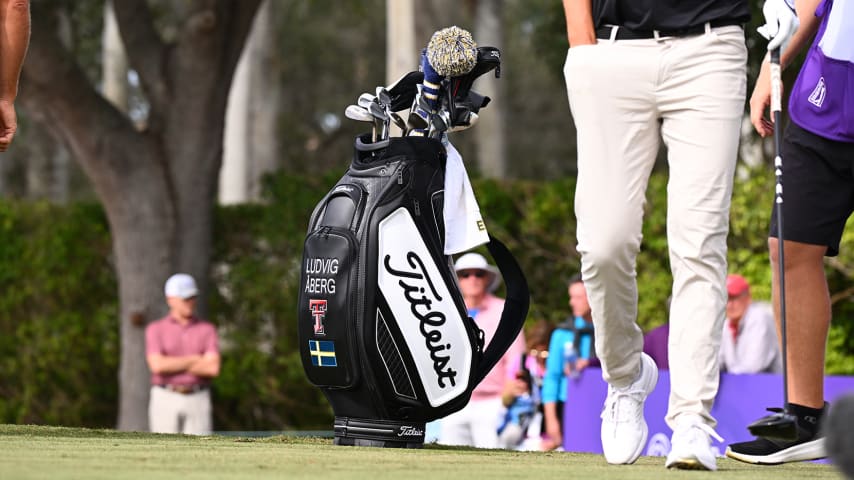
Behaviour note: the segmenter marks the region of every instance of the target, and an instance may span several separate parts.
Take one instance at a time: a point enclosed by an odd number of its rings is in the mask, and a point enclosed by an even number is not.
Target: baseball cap
[[[482,270],[487,272],[491,277],[490,283],[486,288],[491,292],[497,289],[500,283],[500,274],[497,268],[489,264],[484,256],[477,253],[468,253],[458,258],[454,266],[455,271],[458,272],[462,270]]]
[[[743,276],[735,274],[731,274],[727,276],[726,285],[727,283],[727,292],[730,297],[736,297],[741,295],[748,291],[750,287],[748,282]]]
[[[167,297],[176,297],[186,299],[197,296],[198,294],[198,289],[192,276],[183,273],[179,273],[171,276],[166,282],[164,290]]]

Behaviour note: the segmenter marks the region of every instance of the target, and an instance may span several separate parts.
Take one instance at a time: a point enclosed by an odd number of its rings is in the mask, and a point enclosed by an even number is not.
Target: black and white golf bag
[[[493,367],[519,333],[527,313],[529,298],[527,283],[516,261],[503,245],[494,239],[487,245],[504,278],[507,291],[505,307],[497,333],[486,347],[482,332],[468,316],[449,257],[444,254],[443,194],[446,151],[441,141],[424,137],[398,137],[375,143],[367,143],[369,136],[358,137],[350,168],[313,211],[305,241],[299,299],[299,340],[301,357],[308,379],[322,390],[334,410],[334,444],[415,448],[423,446],[425,423],[461,409],[469,400],[473,389]]]

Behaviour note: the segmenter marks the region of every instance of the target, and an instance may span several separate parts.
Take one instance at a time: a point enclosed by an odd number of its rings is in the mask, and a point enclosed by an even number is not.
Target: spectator
[[[501,396],[508,384],[516,381],[516,373],[519,369],[519,360],[525,349],[524,334],[521,332],[498,362],[473,391],[470,402],[461,410],[442,419],[441,426],[440,443],[451,445],[464,445],[482,448],[496,448],[498,444],[497,430],[504,411]],[[476,253],[469,253],[460,257],[455,263],[460,289],[470,316],[484,333],[485,345],[489,344],[497,329],[505,301],[492,294],[501,282],[498,270],[481,255]]]
[[[562,432],[564,405],[566,401],[568,378],[576,376],[593,362],[597,367],[599,362],[595,358],[593,328],[590,308],[585,287],[580,275],[575,275],[568,283],[569,304],[572,316],[557,326],[552,334],[549,346],[549,354],[546,363],[546,371],[543,382],[543,406],[546,430],[546,437],[543,442],[543,450],[549,450],[560,447],[563,443],[563,436]]]
[[[14,104],[18,91],[18,86],[21,69],[28,48],[30,35],[30,13],[28,0],[0,0],[0,28],[2,28],[2,38],[0,42],[0,152],[5,152],[13,140],[17,129],[17,118]]]
[[[553,328],[549,322],[540,319],[528,332],[528,352],[522,356],[520,366],[524,366],[516,373],[517,380],[507,383],[501,399],[507,410],[503,423],[499,427],[499,444],[501,448],[524,450],[541,450],[541,434],[545,431],[542,407],[541,394],[549,341]]]
[[[727,319],[723,331],[720,355],[721,369],[733,374],[752,373],[782,373],[782,359],[779,348],[773,312],[770,305],[752,300],[749,283],[740,275],[730,274],[727,278],[728,301],[726,308]]]
[[[192,276],[179,273],[170,277],[165,284],[165,296],[170,311],[167,316],[148,325],[146,329],[146,356],[151,375],[151,384],[149,408],[150,431],[161,433],[180,433],[200,435],[210,434],[212,429],[212,410],[210,392],[210,380],[219,374],[220,360],[217,331],[212,324],[194,317],[198,289]]]
[[[644,341],[643,352],[651,357],[659,370],[669,370],[668,352],[669,332],[669,322],[666,320],[669,315],[671,298],[669,296],[666,303],[665,323],[651,330],[644,335]]]

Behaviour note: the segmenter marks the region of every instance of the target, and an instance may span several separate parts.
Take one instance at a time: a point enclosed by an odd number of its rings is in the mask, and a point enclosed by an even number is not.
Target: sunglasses
[[[460,271],[457,274],[459,278],[467,278],[471,276],[474,276],[478,278],[482,278],[486,276],[487,272],[480,270],[466,270]]]
[[[548,358],[549,354],[548,350],[531,349],[529,353],[530,356],[544,360]]]

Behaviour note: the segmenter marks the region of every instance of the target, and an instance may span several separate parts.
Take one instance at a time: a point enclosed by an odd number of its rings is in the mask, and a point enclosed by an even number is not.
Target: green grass
[[[330,439],[279,436],[263,438],[214,436],[196,437],[54,427],[0,425],[0,480],[52,479],[107,479],[111,480],[212,479],[247,480],[307,478],[317,480],[344,479],[377,480],[382,479],[411,480],[417,479],[502,478],[546,480],[569,479],[617,480],[640,479],[670,480],[712,478],[719,479],[780,480],[789,479],[843,479],[831,466],[807,463],[759,467],[719,458],[719,472],[666,471],[661,457],[643,457],[632,466],[609,466],[599,454],[516,452],[445,447],[432,444],[421,450],[404,450],[333,446]]]

